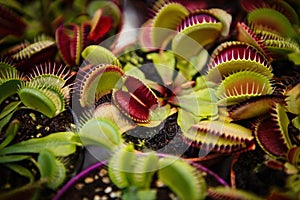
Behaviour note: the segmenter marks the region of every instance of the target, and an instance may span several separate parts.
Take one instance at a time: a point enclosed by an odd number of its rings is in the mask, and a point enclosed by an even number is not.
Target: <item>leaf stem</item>
[[[188,162],[195,167],[200,170],[203,171],[212,176],[221,184],[226,187],[230,187],[228,183],[222,178],[219,175],[212,171],[200,164],[192,161],[186,160],[188,159],[180,158],[178,156],[178,158]],[[169,155],[161,153],[157,153],[158,156],[161,157],[173,157],[173,158],[176,156],[170,155]]]

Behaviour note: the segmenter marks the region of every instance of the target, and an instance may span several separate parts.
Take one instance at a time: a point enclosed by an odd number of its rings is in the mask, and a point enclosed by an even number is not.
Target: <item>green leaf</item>
[[[133,162],[135,157],[133,145],[128,145],[123,148],[120,149],[114,153],[109,162],[109,169],[108,167],[109,176],[111,180],[117,187],[122,189],[125,188],[129,187],[131,185],[130,181],[133,180],[131,176],[134,171],[133,170]]]
[[[110,150],[112,150],[122,144],[122,140],[121,133],[114,123],[107,119],[101,118],[93,118],[89,120],[80,128],[79,134],[80,138],[85,146],[87,145],[91,145],[102,146]]]
[[[214,197],[220,198],[223,199],[248,199],[263,200],[263,198],[247,191],[240,189],[227,187],[219,186],[217,187],[211,187],[209,188],[209,192],[210,196],[214,199]]]
[[[59,187],[64,181],[66,177],[66,170],[64,165],[55,157],[53,153],[47,150],[42,150],[38,157],[39,171],[40,169],[41,179],[46,179],[46,186],[52,189],[55,189]]]
[[[210,88],[217,88],[218,85],[215,83],[207,80],[207,76],[200,76],[196,78],[196,84],[194,88],[193,88],[195,91],[198,90]]]
[[[140,190],[134,187],[135,186],[130,186],[129,188],[123,191],[122,198],[124,200],[155,200],[156,198],[157,191],[153,189],[154,190]]]
[[[43,114],[50,118],[51,118],[57,115],[64,110],[64,104],[65,102],[64,97],[61,91],[53,88],[36,88],[38,87],[28,85],[23,87],[19,89],[18,94],[23,104],[27,107],[42,113]]]
[[[18,101],[15,101],[17,102],[12,102],[3,108],[2,112],[0,114],[0,119],[4,118],[6,116],[12,112],[14,112],[20,104],[22,102]]]
[[[29,179],[30,180],[28,181],[32,183],[34,180],[34,176],[30,170],[25,167],[22,166],[17,164],[5,163],[7,164],[3,164],[7,167],[20,175]]]
[[[1,132],[3,127],[9,122],[12,117],[14,113],[14,111],[12,112],[6,116],[2,119],[0,121],[0,132]]]
[[[87,47],[81,53],[83,58],[87,60],[92,64],[95,66],[99,65],[100,64],[110,64],[121,67],[121,65],[118,59],[112,52],[105,48],[101,46],[95,45],[91,45]]]
[[[137,193],[137,188],[133,186],[129,186],[131,187],[125,189],[122,194],[122,199],[125,200],[139,200],[136,193]]]
[[[201,120],[201,117],[193,115],[191,112],[187,111],[184,109],[179,108],[178,111],[178,115],[177,122],[183,132],[187,132],[191,127],[193,125],[197,123]]]
[[[146,81],[146,79],[145,75],[140,69],[129,62],[128,61],[124,67],[123,66],[123,70],[124,70],[126,75],[129,75],[134,77],[140,80],[145,81]]]
[[[10,79],[12,80],[7,80],[3,83],[2,84],[0,80],[0,87],[1,93],[0,100],[0,104],[7,98],[17,93],[18,88],[22,81],[18,79]]]
[[[6,138],[1,142],[3,143],[0,143],[0,150],[8,145],[14,138],[19,128],[20,124],[20,122],[16,119],[12,121],[9,125],[5,133]]]
[[[10,155],[6,156],[0,156],[0,163],[6,163],[15,162],[31,158],[31,156],[23,155]]]
[[[165,47],[165,46],[174,36],[177,33],[176,30],[181,21],[187,16],[188,16],[189,12],[182,4],[178,3],[167,3],[163,4],[163,2],[157,1],[157,2],[156,6],[159,8],[158,11],[153,19],[151,33],[152,42],[155,47]],[[170,18],[171,15],[173,17],[169,20],[165,20],[169,18]]]
[[[86,5],[88,1],[86,0],[75,0],[73,1],[73,5],[76,9],[80,10],[84,10]]]
[[[108,16],[112,18],[113,20],[113,28],[115,28],[119,26],[122,21],[122,15],[121,11],[118,6],[114,2],[110,1],[92,1],[89,5],[87,9],[89,15],[92,16],[99,8],[101,9],[104,16]]]
[[[300,115],[297,116],[297,117],[292,120],[292,124],[300,131]]]
[[[19,12],[22,13],[24,13],[24,9],[20,3],[18,1],[14,0],[7,1],[5,0],[0,0],[0,4],[2,4],[10,8],[14,9]]]
[[[157,53],[153,53],[147,54],[147,58],[153,60],[153,61],[155,68],[165,84],[167,83],[171,83],[173,80],[175,65],[175,57],[173,53],[171,52],[165,51],[167,52]]]
[[[46,149],[50,151],[56,156],[67,156],[75,152],[76,150],[76,146],[81,144],[76,141],[77,139],[74,133],[70,132],[60,132],[58,133],[53,133],[47,136],[40,138],[35,138],[20,142],[5,148],[0,151],[0,155],[14,154],[19,153],[39,153],[43,150]]]
[[[153,189],[154,190],[138,190],[136,196],[137,194],[138,199],[141,200],[155,200],[156,198],[157,191]]]
[[[286,100],[287,106],[288,111],[295,114],[300,114],[300,83],[299,83],[290,90],[286,92],[286,96],[287,96],[285,100]]]
[[[203,48],[197,56],[194,56],[192,57],[188,60],[180,59],[176,65],[178,69],[179,69],[181,73],[187,80],[191,80],[194,75],[202,70],[206,65],[206,64],[208,57],[208,52],[204,49]]]
[[[293,62],[294,64],[299,66],[300,64],[300,52],[295,52],[288,54],[288,56],[289,60]]]
[[[206,194],[206,184],[204,178],[189,164],[177,158],[163,158],[159,160],[159,164],[160,168],[158,172],[159,181],[160,179],[164,183],[173,191],[183,200],[200,199],[204,199]]]
[[[286,185],[290,190],[294,192],[299,194],[300,190],[299,183],[300,185],[300,174],[295,174],[293,175],[292,175],[287,178]]]
[[[178,101],[178,106],[192,113],[196,116],[205,117],[209,117],[214,116],[218,114],[218,109],[217,102],[216,104],[217,99],[215,95],[215,90],[208,88],[207,89],[199,90],[189,94],[177,97]]]
[[[150,122],[149,127],[152,127],[157,126],[164,120],[173,113],[171,111],[171,106],[168,104],[164,105],[166,106],[159,106],[154,109],[153,108],[150,112]]]
[[[152,181],[152,178],[154,174],[158,169],[158,157],[154,152],[150,152],[152,153],[140,155],[136,155],[134,163],[135,163],[134,168],[134,172],[132,175],[133,180],[132,181],[132,185],[134,185],[138,187],[138,188],[149,189]]]

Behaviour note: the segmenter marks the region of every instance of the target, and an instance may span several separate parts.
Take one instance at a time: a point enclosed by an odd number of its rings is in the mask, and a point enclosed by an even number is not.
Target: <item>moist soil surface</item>
[[[55,117],[50,119],[50,118],[44,116],[39,112],[28,109],[22,109],[15,112],[11,119],[11,121],[16,119],[20,121],[20,126],[18,130],[17,135],[13,141],[10,144],[18,143],[19,142],[34,138],[44,137],[52,133],[58,132],[62,132],[70,130],[74,125],[74,121],[72,113],[68,110],[61,113]],[[26,184],[30,181],[26,178],[17,174],[13,171],[1,164],[0,169],[0,193]],[[83,156],[82,149],[79,147],[76,153],[61,159],[66,165],[67,169],[67,173],[68,179],[81,168]],[[39,173],[37,167],[31,162],[27,160],[23,160],[25,161],[18,162],[18,164],[30,170],[34,175],[36,179],[39,179]],[[54,195],[54,191],[48,191],[48,190],[44,192],[46,193],[45,199],[49,198]],[[0,136],[0,143],[4,138],[6,127],[4,127]],[[38,155],[32,154],[33,158]],[[6,105],[1,105],[2,107]],[[5,102],[6,104],[9,102]]]
[[[111,181],[108,176],[107,166],[104,164],[100,166],[91,170],[86,174],[78,179],[59,199],[85,200],[100,199],[105,199],[120,200],[122,196],[122,191],[114,185]],[[157,180],[157,174],[154,174],[154,177],[151,186],[152,189],[156,190],[158,200],[171,200],[176,195],[171,192],[169,188]]]

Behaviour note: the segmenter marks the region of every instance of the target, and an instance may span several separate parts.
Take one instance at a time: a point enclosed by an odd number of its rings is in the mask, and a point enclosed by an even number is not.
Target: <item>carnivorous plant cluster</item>
[[[299,4],[291,0],[241,0],[236,2],[241,10],[232,13],[226,6],[219,6],[207,1],[200,2],[159,0],[153,3],[150,16],[139,30],[137,41],[117,50],[115,39],[110,45],[97,45],[107,38],[120,32],[123,20],[121,3],[117,1],[74,1],[72,5],[63,1],[41,1],[22,10],[18,1],[4,3],[0,0],[0,10],[7,15],[1,15],[0,42],[7,46],[1,51],[0,74],[0,104],[3,108],[0,114],[0,164],[29,179],[29,183],[19,190],[26,191],[43,185],[55,191],[62,187],[55,199],[59,199],[67,189],[61,185],[66,181],[66,168],[61,158],[75,153],[78,147],[98,146],[108,153],[106,164],[108,178],[120,192],[116,198],[129,199],[160,199],[159,186],[168,187],[168,198],[193,199],[264,199],[275,199],[279,196],[289,199],[299,199],[300,149],[300,82],[299,57],[300,51]],[[265,196],[238,187],[234,167],[244,152],[262,149],[264,162],[254,168],[258,171],[262,166],[285,173],[285,184],[280,188],[269,188]],[[22,109],[33,110],[48,118],[53,118],[64,112],[70,103],[80,120],[73,129],[15,143],[20,122],[13,119],[14,113]],[[140,128],[152,130],[161,129],[170,117],[174,117],[174,122],[178,128],[175,134],[179,142],[186,144],[185,152],[161,153],[144,145],[148,132],[141,132],[138,142],[127,134]],[[233,156],[226,178],[217,174],[204,165],[205,161],[216,162],[226,156]],[[39,178],[34,177],[33,172],[20,165],[25,159],[38,169]],[[48,18],[39,12],[40,21],[31,13],[31,9],[46,11]],[[73,7],[74,11],[62,12],[64,6]],[[32,41],[33,27],[36,27],[36,40]],[[4,197],[14,196],[14,191],[6,193]],[[172,142],[166,137],[165,146]],[[19,24],[18,32],[13,24]],[[26,38],[29,42],[18,43]],[[84,183],[78,190],[84,189]]]

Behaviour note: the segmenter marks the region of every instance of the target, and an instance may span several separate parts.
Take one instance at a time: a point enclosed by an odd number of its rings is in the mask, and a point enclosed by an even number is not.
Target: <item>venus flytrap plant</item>
[[[89,45],[83,50],[81,54],[84,59],[84,62],[87,64],[91,64],[95,66],[99,65],[100,64],[113,64],[113,65],[121,67],[120,61],[119,60],[111,51],[104,47],[97,45]],[[89,63],[86,63],[87,62]]]
[[[249,43],[237,41],[232,41],[221,43],[213,52],[210,60],[208,64],[208,68],[207,75],[208,79],[216,83],[217,85],[216,95],[218,98],[218,105],[226,105],[229,117],[235,121],[258,117],[258,116],[269,113],[274,102],[282,103],[284,101],[284,97],[280,91],[276,88],[274,76],[269,58],[264,49],[259,43],[254,43],[254,38],[252,42],[257,46],[253,46]],[[251,107],[256,106],[257,110],[253,111]],[[261,47],[260,50],[256,47]]]
[[[121,136],[121,133],[119,129],[116,124],[109,119],[105,118],[98,117],[94,117],[92,116],[82,122],[81,121],[82,124],[79,129],[78,134],[79,137],[82,142],[85,146],[93,145],[94,146],[100,146],[105,148],[111,151],[112,152],[117,148],[123,144],[123,140]]]
[[[159,179],[169,187],[182,199],[203,199],[206,195],[206,184],[201,174],[198,172],[191,166],[187,163],[180,160],[175,160],[171,158],[161,158],[159,161],[159,166],[161,167],[158,171],[158,175]],[[177,182],[179,184],[173,184]]]
[[[41,65],[34,70],[31,75],[23,76],[19,75],[19,71],[14,68],[14,66],[4,62],[1,65],[1,86],[4,93],[1,102],[4,106],[0,116],[0,132],[5,134],[1,136],[0,151],[0,159],[1,167],[11,170],[16,177],[23,177],[29,181],[18,188],[6,188],[7,192],[1,193],[1,198],[16,198],[20,193],[28,191],[34,195],[36,190],[40,190],[46,187],[54,190],[61,185],[66,178],[66,175],[71,175],[65,169],[66,162],[59,160],[63,157],[74,155],[82,144],[76,139],[75,134],[70,132],[52,133],[46,137],[33,136],[37,138],[16,142],[20,136],[19,129],[21,125],[19,120],[13,118],[14,114],[20,111],[28,109],[32,109],[37,111],[46,117],[52,118],[64,111],[68,98],[70,88],[66,83],[69,73],[64,67],[56,68],[56,66],[50,64],[46,66]],[[53,163],[49,165],[38,164],[43,162]],[[32,168],[23,166],[25,162]],[[42,176],[39,180],[37,173]],[[43,151],[48,151],[48,153],[40,153]]]
[[[97,44],[106,38],[111,34],[116,34],[119,30],[122,23],[121,17],[121,11],[119,7],[113,2],[109,2],[105,3],[101,2],[94,2],[89,9],[93,11],[92,15],[91,20],[86,20],[80,23],[74,22],[59,26],[56,31],[56,40],[60,54],[64,62],[69,66],[78,66],[81,60],[81,53],[88,45]],[[97,10],[95,10],[95,6],[99,6]]]
[[[149,28],[151,32],[150,41],[150,46],[158,48],[165,47],[172,39],[172,50],[180,56],[188,58],[198,53],[202,48],[210,45],[220,38],[226,38],[228,35],[231,22],[231,16],[222,9],[201,9],[201,8],[190,10],[186,9],[180,2],[162,1],[158,1],[153,7],[153,11],[154,15],[150,23]],[[172,16],[169,20],[165,20],[167,15]],[[210,37],[201,37],[205,35]]]
[[[22,102],[26,107],[34,109],[44,114],[48,117],[53,117],[64,111],[68,96],[69,96],[70,88],[66,84],[68,72],[65,72],[65,69],[61,67],[56,72],[55,65],[52,72],[50,70],[50,64],[47,72],[47,66],[45,71],[41,70],[40,72],[37,67],[37,71],[30,77],[28,81],[19,88],[18,94]]]
[[[227,199],[225,198],[232,199],[253,199],[262,200],[263,198],[252,193],[242,190],[234,188],[226,187],[222,187],[218,186],[220,187],[212,187],[208,189],[208,196],[213,199]]]
[[[178,3],[167,2],[163,1],[158,1],[154,6],[155,17],[153,18],[151,26],[155,28],[162,28],[167,29],[176,30],[177,26],[183,18],[189,14],[188,10],[185,7]],[[170,40],[171,36],[166,32],[161,35],[163,33],[159,32],[151,31],[152,36],[152,40],[151,43],[157,48],[163,45],[161,44],[166,45],[166,40]],[[174,19],[173,20],[169,22],[170,21],[163,20],[169,15],[175,15]]]
[[[203,149],[207,152],[212,151],[224,153],[227,152],[232,152],[249,147],[252,142],[253,138],[251,130],[240,125],[223,121],[217,120],[210,121],[206,120],[197,123],[192,126],[184,135],[186,138],[194,143],[193,145]]]
[[[168,97],[168,93],[160,92],[164,90],[150,84],[153,89],[157,89],[159,94],[158,96],[162,96],[165,102],[166,103],[176,107],[178,110],[178,116],[177,121],[187,141],[192,143],[196,147],[209,151],[224,152],[229,152],[236,151],[240,149],[247,148],[252,143],[253,139],[251,135],[251,130],[237,124],[230,123],[222,120],[222,116],[218,114],[220,113],[222,108],[218,106],[217,100],[219,91],[216,84],[209,80],[209,77],[204,75],[198,78],[194,84],[191,78],[187,79],[180,74],[181,70],[175,78],[171,76],[167,77],[164,72],[165,66],[171,66],[175,64],[174,60],[172,61],[172,54],[165,53],[165,55],[161,54],[148,54],[150,59],[152,56],[155,67],[162,78],[166,89],[167,87],[170,92]],[[185,84],[188,85],[188,83],[192,83],[187,87],[183,87]],[[172,72],[169,68],[167,71]],[[223,88],[223,86],[219,86],[219,88]],[[163,58],[168,57],[169,59]]]
[[[39,169],[41,176],[41,181],[46,183],[46,187],[53,189],[56,189],[65,181],[66,177],[66,169],[63,163],[56,158],[54,154],[50,151],[46,150],[42,150],[39,154],[37,161]]]
[[[0,84],[0,88],[3,93],[0,98],[0,103],[1,103],[7,98],[15,94],[16,94],[18,88],[24,80],[24,79],[15,68],[10,65],[6,63],[2,63],[1,67]]]
[[[213,8],[215,9],[206,9],[198,10],[194,11],[184,18],[177,27],[178,34],[174,38],[172,41],[172,50],[178,54],[178,55],[183,56],[188,58],[198,53],[204,47],[208,48],[211,44],[228,36],[230,24],[231,24],[231,16],[225,11],[221,9]],[[191,42],[190,39],[194,40],[196,43]],[[202,37],[205,35],[209,35],[209,37]],[[191,49],[187,49],[184,47],[191,47]]]
[[[2,39],[10,35],[14,35],[18,37],[21,37],[25,31],[26,27],[26,24],[23,19],[16,14],[13,10],[3,5],[0,5],[0,8],[2,15],[0,38]]]
[[[148,54],[148,59],[151,59],[154,64],[154,66],[162,80],[162,83],[150,83],[150,87],[155,91],[156,91],[162,102],[162,105],[166,104],[171,106],[175,108],[182,117],[183,120],[187,116],[190,122],[198,121],[202,119],[209,118],[215,118],[218,114],[218,110],[216,102],[216,98],[214,94],[214,87],[209,88],[210,83],[206,81],[205,77],[196,81],[192,80],[197,71],[190,74],[186,74],[185,72],[181,73],[181,71],[185,71],[185,69],[182,65],[186,66],[186,64],[182,61],[176,64],[176,59],[173,53],[169,52],[165,52],[157,54],[155,53]],[[181,121],[181,117],[178,117],[178,122],[183,131],[189,129],[184,126],[185,122]],[[190,64],[192,69],[194,63]],[[195,66],[200,63],[195,62]],[[179,68],[178,72],[175,68]]]
[[[217,96],[214,95],[217,84],[208,81],[209,76],[203,76],[195,81],[191,80],[197,71],[190,74],[186,73],[184,77],[181,72],[186,69],[182,65],[186,65],[181,61],[176,64],[176,57],[170,52],[148,54],[147,58],[154,63],[154,67],[157,71],[163,82],[157,83],[143,76],[135,77],[128,75],[116,66],[110,66],[109,64],[96,66],[90,65],[83,68],[82,73],[84,78],[80,85],[81,102],[82,106],[87,105],[92,105],[99,100],[102,96],[108,92],[112,92],[112,98],[115,105],[123,114],[133,120],[136,124],[144,126],[156,126],[163,120],[174,112],[178,112],[177,122],[187,139],[192,142],[195,142],[196,146],[208,149],[211,148],[217,151],[229,152],[234,151],[240,148],[245,148],[253,141],[249,130],[236,124],[232,124],[220,121],[212,121],[212,125],[202,130],[204,135],[212,135],[210,139],[204,137],[191,127],[197,126],[198,122],[204,120],[217,120],[219,116],[219,108],[217,104]],[[106,49],[102,57],[109,62],[113,62],[116,58],[110,54],[105,55]],[[108,111],[103,107],[113,109],[113,106],[103,105],[100,104],[96,110]],[[216,124],[226,127],[217,133],[212,130]],[[217,138],[220,136],[225,138],[216,143],[212,142],[215,133]],[[126,120],[121,119],[129,129],[134,127]],[[240,132],[246,135],[236,138],[236,134]],[[269,68],[261,69],[269,73]],[[259,86],[262,91],[266,86]],[[89,99],[89,104],[84,104],[87,99]],[[132,69],[127,66],[123,70]],[[114,74],[119,77],[112,79]],[[238,128],[238,132],[231,131]],[[174,69],[178,66],[179,72]],[[270,80],[266,77],[265,83]],[[253,72],[253,74],[259,76],[259,74]],[[253,87],[249,87],[254,93]],[[110,80],[109,85],[105,84]],[[100,51],[101,47],[96,50]],[[266,89],[268,93],[270,89]],[[223,89],[223,86],[218,87]],[[108,117],[102,114],[101,116]],[[195,64],[198,64],[196,60]],[[95,99],[94,103],[92,99]]]
[[[254,45],[262,47],[263,45],[263,51],[269,55],[273,58],[279,58],[286,57],[292,61],[298,63],[297,55],[299,55],[299,33],[297,33],[297,29],[299,26],[299,17],[296,12],[294,8],[286,2],[276,1],[274,2],[268,1],[261,3],[256,2],[255,6],[251,5],[245,1],[242,1],[241,4],[244,9],[248,12],[247,17],[248,28],[246,24],[238,24],[238,36],[239,40],[249,42]]]
[[[280,158],[280,157],[284,159],[288,159],[288,155],[290,150],[294,148],[299,141],[292,139],[288,128],[289,124],[293,124],[298,120],[299,110],[297,106],[298,102],[299,90],[298,91],[299,83],[290,89],[285,91],[285,104],[281,103],[277,103],[272,105],[272,111],[270,112],[270,116],[266,116],[265,118],[258,120],[255,126],[255,135],[258,142],[261,146],[266,152],[268,154],[272,157],[276,159]],[[271,137],[275,139],[268,138],[273,134],[278,136],[276,137]],[[265,130],[267,126],[265,125],[268,124],[268,129],[270,132]],[[300,130],[296,123],[296,129]],[[291,115],[294,117],[287,117]]]
[[[55,56],[57,52],[57,48],[54,40],[50,37],[44,36],[46,35],[40,35],[42,36],[36,38],[32,43],[27,42],[19,44],[4,51],[1,56],[11,61],[12,62],[14,67],[18,69],[19,72],[22,72],[26,74],[30,72],[35,65],[44,64],[45,62],[49,62],[50,60],[49,58],[55,57]]]
[[[114,65],[109,64],[105,65],[106,64],[102,64],[95,66],[89,65],[85,67],[87,68],[79,72],[79,75],[83,74],[83,81],[79,83],[80,103],[82,107],[90,107],[92,106],[104,95],[112,92],[112,89],[116,87],[116,85],[119,81],[123,75],[124,73],[120,68]]]
[[[58,49],[63,62],[72,69],[76,68],[83,59],[84,63],[77,73],[79,81],[75,83],[74,93],[70,93],[68,70],[37,69],[26,77],[19,75],[9,62],[0,63],[0,88],[8,93],[0,101],[4,105],[0,115],[0,129],[4,134],[0,144],[0,162],[28,179],[29,183],[20,191],[32,191],[29,187],[36,188],[43,186],[56,190],[65,179],[66,172],[60,158],[72,154],[78,146],[99,146],[109,152],[108,172],[103,168],[94,176],[88,177],[74,186],[73,191],[82,191],[92,184],[89,178],[93,177],[93,183],[103,182],[106,189],[101,191],[96,187],[94,200],[103,194],[103,198],[143,199],[147,196],[150,200],[157,198],[161,188],[157,188],[159,184],[167,186],[171,198],[175,196],[181,199],[227,198],[234,199],[257,199],[261,197],[236,188],[234,169],[236,160],[243,161],[243,153],[253,149],[264,157],[260,165],[248,173],[262,174],[265,166],[275,170],[279,169],[289,175],[285,189],[293,192],[286,194],[296,197],[300,190],[292,185],[299,183],[299,130],[298,81],[286,82],[278,67],[278,62],[292,61],[294,65],[286,69],[298,71],[299,56],[299,18],[290,1],[270,0],[241,1],[241,6],[247,13],[233,14],[219,8],[204,8],[205,3],[193,4],[193,8],[186,6],[190,2],[161,0],[155,3],[152,10],[153,17],[145,24],[146,28],[139,35],[142,52],[135,49],[127,54],[114,48],[115,43],[111,46],[112,52],[102,47],[93,45],[118,32],[122,24],[121,10],[116,1],[101,2],[97,1],[80,2],[45,1],[36,2],[31,10],[26,5],[23,12],[17,4],[5,3],[9,7],[13,7],[26,19],[31,15],[31,20],[27,20],[30,30],[24,31],[22,26],[21,33],[16,33],[10,22],[4,32],[0,27],[0,36],[4,36],[4,43],[12,41],[8,34],[32,38],[32,29],[51,36],[31,43],[27,42],[1,52],[3,57],[10,58],[19,70],[26,73],[36,64],[55,57]],[[14,143],[19,124],[17,120],[11,120],[15,112],[25,108],[37,111],[48,118],[54,118],[65,110],[70,94],[81,109],[92,110],[80,123],[76,130],[54,133],[45,137]],[[132,141],[140,144],[127,144],[127,132],[142,127],[145,135],[151,137],[162,131],[167,144],[171,140],[168,134],[179,133],[180,142],[186,141],[191,147],[184,154],[188,160],[174,159],[168,155],[139,152],[132,146],[144,146],[147,140]],[[225,187],[206,187],[201,171],[211,175],[211,171],[197,163],[188,163],[184,161],[217,161],[228,155],[233,157],[229,174],[225,174],[226,178],[230,176],[231,186],[218,177],[217,182]],[[20,165],[24,161],[32,163],[39,171],[41,179],[37,181],[30,171]],[[0,7],[3,12],[8,14],[3,18],[5,23],[8,18],[22,25],[17,16]],[[36,18],[27,11],[39,9],[37,16],[42,17],[42,22],[35,25],[30,23]],[[272,194],[264,196],[271,199],[284,194],[274,189]],[[63,7],[73,7],[72,13],[67,9],[62,16]],[[232,17],[237,17],[236,24],[231,25]],[[150,73],[139,66],[146,64]],[[200,157],[202,150],[210,154]],[[14,94],[18,99],[8,102]],[[250,165],[257,163],[254,158]],[[286,83],[287,87],[278,88]],[[158,136],[155,142],[161,142]],[[121,58],[113,54],[117,52]],[[207,52],[212,52],[210,58]],[[238,187],[244,186],[238,183]]]
[[[121,69],[120,62],[110,51],[102,47],[90,46],[83,51],[83,57],[88,60],[85,62],[90,62],[93,64],[89,64],[81,69],[78,74],[82,79],[76,86],[80,104],[83,107],[89,108],[99,101],[104,95],[111,94],[115,106],[125,115],[136,123],[143,125],[149,125],[151,121],[151,117],[159,116],[152,113],[157,107],[159,103],[156,96],[142,79],[141,80],[134,75],[128,74]],[[101,52],[101,56],[96,56]]]
[[[109,162],[109,175],[112,180],[119,188],[123,189],[123,193],[122,197],[125,199],[143,199],[146,194],[151,199],[156,199],[156,189],[150,187],[151,182],[153,182],[153,176],[156,172],[158,176],[158,180],[167,185],[176,195],[182,199],[203,199],[206,194],[206,185],[204,180],[200,173],[189,164],[181,160],[165,157],[167,158],[160,158],[154,153],[139,154],[134,152],[134,147],[130,145],[121,149],[113,155]]]

